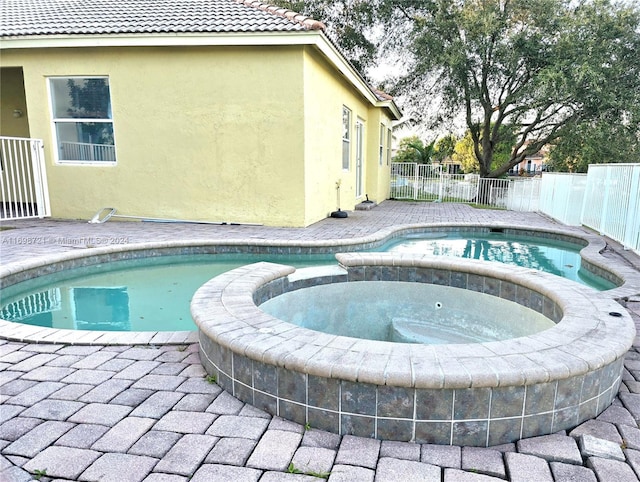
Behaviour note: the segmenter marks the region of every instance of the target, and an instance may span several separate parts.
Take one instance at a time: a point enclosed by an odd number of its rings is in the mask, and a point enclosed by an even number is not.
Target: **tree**
[[[434,161],[442,163],[452,158],[454,153],[456,144],[458,141],[457,137],[453,134],[449,134],[437,140],[434,147],[435,149],[434,157]]]
[[[454,149],[453,160],[461,165],[464,172],[469,173],[480,173],[480,165],[475,152],[475,146],[471,130],[467,130],[464,137],[457,141]],[[500,131],[494,150],[492,162],[490,168],[495,171],[501,166],[508,162],[516,139],[510,126],[503,125]]]
[[[623,123],[636,118],[640,105],[640,69],[637,54],[640,44],[640,10],[637,6],[608,0],[431,0],[381,0],[381,9],[387,23],[394,26],[391,39],[387,39],[388,48],[403,48],[412,54],[407,60],[410,72],[395,86],[402,92],[414,93],[415,102],[408,107],[418,119],[425,105],[419,101],[441,96],[443,108],[439,115],[449,119],[461,111],[473,142],[473,152],[478,161],[480,176],[498,178],[526,157],[539,151],[544,145],[568,138],[575,132],[604,121]],[[506,123],[513,127],[516,139],[508,158],[501,164],[494,163],[502,127]]]
[[[610,163],[637,163],[640,159],[640,136],[637,130],[632,123],[612,122],[592,122],[594,123],[577,125],[555,143],[551,147],[547,164],[550,171],[587,173],[589,164]],[[635,126],[640,126],[640,122],[636,122]]]
[[[435,150],[434,146],[435,142],[426,145],[415,135],[401,139],[400,141],[397,153],[394,157],[394,162],[414,162],[424,164],[431,163]]]
[[[629,151],[637,153],[640,145],[640,4],[633,0],[367,0],[318,0],[294,1],[280,0],[281,4],[327,21],[327,32],[360,71],[370,64],[377,54],[400,59],[405,72],[381,88],[404,99],[402,107],[407,118],[415,122],[445,123],[461,117],[470,133],[481,177],[499,177],[526,157],[539,151],[546,145],[556,145],[566,160],[590,158],[599,161],[624,157]],[[493,162],[502,124],[511,124],[516,137],[509,159],[499,165]],[[596,138],[595,129],[609,142],[592,143],[590,157],[579,151],[587,147],[575,142],[575,134]],[[625,144],[631,147],[611,154],[609,147]]]
[[[452,158],[456,163],[461,164],[462,172],[467,173],[477,173],[479,170],[479,165],[474,153],[473,142],[469,131],[467,131],[466,135],[456,142],[452,156]]]
[[[324,23],[327,27],[325,32],[340,48],[343,53],[358,71],[364,72],[366,68],[374,63],[378,49],[376,43],[370,38],[369,31],[377,22],[375,18],[375,2],[356,0],[276,0],[272,3],[309,16]]]

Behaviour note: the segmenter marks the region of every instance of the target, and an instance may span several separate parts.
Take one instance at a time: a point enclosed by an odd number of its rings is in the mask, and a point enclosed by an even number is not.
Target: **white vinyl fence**
[[[42,141],[38,139],[7,137],[0,137],[0,219],[9,219],[43,218],[51,215]]]
[[[640,164],[600,164],[589,166],[581,220],[584,225],[618,241],[626,247],[640,253]]]
[[[581,220],[583,203],[587,181],[587,174],[543,173],[540,192],[539,212],[540,211],[567,225],[578,226],[582,224]]]
[[[604,164],[590,165],[587,174],[545,173],[539,178],[483,179],[473,174],[450,175],[442,172],[438,166],[424,165],[412,163],[393,163],[391,174],[391,197],[397,199],[474,203],[518,211],[539,211],[567,225],[584,225],[619,242],[629,249],[640,252],[640,164]]]
[[[515,211],[537,211],[539,207],[542,183],[542,179],[538,177],[534,178],[517,178],[509,179],[509,189],[506,202],[506,208]]]

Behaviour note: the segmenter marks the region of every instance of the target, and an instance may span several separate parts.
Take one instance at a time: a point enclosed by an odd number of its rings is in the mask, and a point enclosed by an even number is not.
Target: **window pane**
[[[63,122],[55,122],[59,152],[59,160],[84,161],[107,161],[116,162],[115,149],[112,123]]]
[[[342,117],[342,140],[343,138],[342,147],[342,168],[346,170],[350,169],[350,125],[351,111],[347,108],[343,106]]]
[[[346,170],[348,170],[350,166],[349,167],[350,161],[350,143],[347,141],[343,141],[342,150],[342,168]]]
[[[107,78],[51,78],[51,87],[53,102],[53,114],[55,119],[83,118],[88,119],[112,119],[111,111],[109,83]]]
[[[345,107],[343,107],[343,129],[342,138],[347,140],[350,139],[350,114],[351,114],[350,110]]]
[[[379,165],[383,165],[384,149],[384,148],[385,126],[382,124],[380,125],[379,142]]]

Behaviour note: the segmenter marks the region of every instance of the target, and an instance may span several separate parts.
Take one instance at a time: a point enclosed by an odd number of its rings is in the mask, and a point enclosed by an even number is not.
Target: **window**
[[[380,124],[379,143],[379,165],[381,166],[383,165],[384,151],[385,126],[382,124]]]
[[[49,85],[57,155],[60,162],[102,162],[115,163],[115,147],[109,84],[109,79],[105,77],[58,77],[49,79]]]
[[[351,112],[348,108],[343,106],[342,115],[342,168],[347,171],[350,167],[350,144],[351,136],[350,132],[351,122]]]
[[[363,175],[364,151],[364,135],[365,131],[364,122],[362,119],[358,118],[356,122],[356,144],[355,171],[356,177],[355,194],[357,198],[362,197]]]
[[[387,154],[386,158],[387,162],[387,165],[390,165],[391,160],[392,148],[392,129],[388,127],[387,132]]]

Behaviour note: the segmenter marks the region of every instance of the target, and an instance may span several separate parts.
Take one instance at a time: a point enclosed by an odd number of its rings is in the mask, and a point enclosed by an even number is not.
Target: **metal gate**
[[[51,215],[42,141],[38,139],[7,137],[0,137],[0,219],[6,220],[36,218],[43,218]]]

